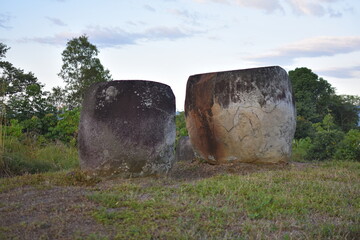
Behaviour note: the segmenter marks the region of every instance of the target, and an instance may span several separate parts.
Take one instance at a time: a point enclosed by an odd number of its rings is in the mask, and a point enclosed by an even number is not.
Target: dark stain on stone
[[[281,89],[281,93],[279,93],[276,97],[277,100],[281,100],[286,98],[286,94],[285,89]]]
[[[219,104],[222,109],[229,108],[230,103],[240,103],[242,100],[247,101],[243,97],[253,93],[258,97],[257,101],[262,108],[269,102],[273,102],[282,101],[287,98],[286,90],[292,91],[291,85],[289,89],[279,87],[289,78],[285,70],[277,66],[272,67],[268,67],[240,70],[200,74],[189,77],[187,84],[185,106],[185,115],[189,126],[192,130],[193,137],[190,135],[195,151],[199,152],[202,156],[210,162],[209,155],[213,156],[216,160],[212,163],[218,163],[223,157],[226,146],[224,146],[222,142],[217,139],[217,131],[212,118],[215,114],[212,108],[215,102]]]
[[[262,107],[266,104],[266,100],[271,98],[279,100],[286,98],[285,89],[281,94],[277,93],[277,86],[276,82],[288,76],[287,75],[286,71],[279,67],[275,66],[276,67],[256,68],[252,69],[238,70],[214,73],[209,73],[190,76],[188,82],[185,106],[188,110],[196,108],[193,104],[194,100],[204,95],[209,95],[203,92],[206,91],[211,91],[214,99],[206,99],[210,104],[215,100],[224,108],[228,108],[230,102],[241,102],[241,93],[250,93],[256,91],[260,91],[263,96],[263,99],[259,99],[259,103]],[[214,84],[213,89],[205,88],[210,84]],[[275,81],[275,85],[271,83]]]
[[[212,79],[216,78],[216,74],[209,73],[209,74],[194,75],[189,77],[187,84],[185,104],[185,116],[191,111],[197,111],[197,109],[205,109],[210,108],[214,105],[214,100],[212,96],[212,92],[214,88],[214,85]]]
[[[139,172],[151,157],[147,152],[151,152],[166,141],[166,136],[165,129],[171,121],[174,123],[175,110],[175,97],[170,87],[164,84],[150,81],[136,80],[125,80],[97,83],[92,85],[87,91],[84,98],[79,129],[79,150],[82,166],[90,170],[96,166],[102,161],[108,162],[107,165],[116,166],[123,163],[127,164],[130,172]],[[162,158],[164,162],[169,161],[166,156]],[[108,157],[102,151],[108,151]],[[125,155],[126,150],[131,152]],[[169,131],[175,131],[175,129],[169,129]]]

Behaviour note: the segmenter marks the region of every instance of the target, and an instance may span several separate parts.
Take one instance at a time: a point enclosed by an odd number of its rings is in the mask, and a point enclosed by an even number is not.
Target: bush
[[[314,138],[307,154],[306,155],[306,159],[309,160],[316,160],[320,161],[325,160],[332,159],[340,142],[341,142],[344,137],[344,133],[338,130],[331,130],[327,131],[320,131],[315,133],[315,137]]]
[[[292,153],[292,159],[293,161],[297,161],[299,162],[304,161],[305,158],[309,150],[312,145],[311,139],[308,137],[305,138],[297,140],[295,139],[294,138],[292,148],[293,146]]]
[[[307,137],[312,137],[314,132],[314,128],[311,122],[307,120],[303,117],[301,116],[297,116],[296,125],[296,130],[294,138],[297,139],[303,139]]]
[[[347,160],[360,161],[360,131],[356,129],[352,129],[345,135],[344,139],[340,142],[338,147],[334,155],[335,159],[342,160]]]
[[[75,146],[77,141],[78,125],[79,125],[80,115],[80,110],[78,109],[73,109],[75,110],[70,110],[60,115],[60,119],[55,127],[49,129],[51,137],[51,138],[55,139],[60,140],[65,143],[69,143],[73,146]]]
[[[19,175],[27,173],[40,173],[52,171],[56,171],[75,168],[79,166],[78,159],[77,148],[67,146],[61,143],[50,143],[44,146],[38,144],[33,139],[25,138],[22,141],[15,137],[9,136],[5,138],[5,151],[3,154],[3,159],[4,163],[0,171],[0,175]]]
[[[21,137],[23,129],[23,126],[17,121],[19,120],[11,119],[10,121],[10,125],[5,127],[5,136],[10,136],[17,137],[17,138]]]

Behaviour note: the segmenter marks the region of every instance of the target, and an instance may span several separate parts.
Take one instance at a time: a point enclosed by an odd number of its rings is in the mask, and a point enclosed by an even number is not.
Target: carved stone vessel
[[[218,164],[232,162],[276,163],[288,161],[291,155],[291,147],[296,125],[296,112],[291,83],[285,70],[278,66],[201,74],[190,76],[187,83],[185,106],[186,123],[192,145],[197,155],[212,164]]]
[[[78,142],[79,146],[80,165],[83,170],[107,175],[118,174],[128,176],[142,176],[167,173],[175,160],[174,152],[175,136],[175,97],[170,87],[164,84],[150,81],[129,80],[125,81],[117,81],[96,83],[87,90],[83,103],[81,113]]]

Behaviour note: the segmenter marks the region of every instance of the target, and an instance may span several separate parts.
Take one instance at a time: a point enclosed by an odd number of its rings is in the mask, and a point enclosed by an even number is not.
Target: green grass
[[[89,189],[88,200],[96,205],[88,214],[100,224],[114,230],[116,235],[93,234],[88,236],[88,239],[126,239],[360,239],[360,162],[350,162],[332,161],[312,164],[302,168],[297,167],[251,173],[246,175],[222,174],[209,178],[179,182],[171,178],[145,178],[118,180],[111,184],[108,179],[103,179],[101,185],[97,185],[100,179],[86,176],[83,172],[79,171],[27,175],[4,179],[0,179],[0,192],[7,192],[18,187],[29,185],[41,188],[53,185],[74,186],[96,186]],[[8,230],[2,229],[2,233],[5,237]]]
[[[0,166],[0,175],[19,175],[27,173],[37,173],[52,172],[76,168],[79,166],[78,155],[77,149],[74,147],[68,146],[59,142],[57,143],[49,143],[44,146],[40,146],[39,144],[35,143],[28,139],[21,141],[16,138],[10,137],[5,139],[5,151],[3,154],[3,167]]]
[[[97,192],[90,195],[89,199],[99,204],[100,208],[93,213],[94,218],[103,224],[115,225],[118,232],[117,239],[143,239],[158,238],[165,239],[169,238],[178,239],[226,239],[269,238],[290,239],[294,238],[315,239],[313,238],[350,239],[360,237],[360,200],[359,163],[351,162],[343,163],[333,162],[322,164],[318,167],[301,170],[284,170],[250,174],[245,176],[229,175],[221,175],[191,183],[183,183],[177,186],[173,184],[166,186],[154,183],[153,187],[142,187],[141,184],[126,183],[110,190]]]

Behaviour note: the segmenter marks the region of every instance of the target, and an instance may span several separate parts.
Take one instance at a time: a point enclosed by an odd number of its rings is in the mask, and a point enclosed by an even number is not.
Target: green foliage
[[[16,119],[12,119],[10,120],[10,124],[9,126],[5,126],[5,134],[4,138],[9,137],[7,136],[19,138],[22,136],[22,132],[24,127]]]
[[[294,92],[296,103],[297,114],[314,123],[320,121],[327,114],[329,107],[329,101],[332,95],[334,95],[335,91],[327,81],[322,78],[320,78],[308,68],[297,68],[294,70],[289,72],[289,77],[291,80]]]
[[[306,158],[306,156],[309,151],[309,150],[312,145],[311,139],[310,137],[306,137],[306,138],[299,139],[295,139],[293,140],[292,149],[292,161],[301,162],[305,160]]]
[[[333,158],[339,143],[341,142],[344,137],[344,133],[338,130],[331,130],[329,131],[321,131],[316,133],[313,142],[312,146],[310,148],[306,157],[307,160],[316,160],[320,161],[332,159]]]
[[[54,87],[50,93],[47,99],[48,103],[53,106],[58,110],[63,109],[66,107],[66,102],[67,94],[66,90],[61,88],[62,87]]]
[[[323,131],[329,132],[331,130],[337,130],[337,126],[334,122],[334,119],[332,115],[330,114],[326,114],[322,121],[322,122],[317,123],[313,124],[313,125],[317,132],[325,132]]]
[[[74,146],[76,145],[77,139],[78,128],[80,117],[80,111],[77,107],[75,109],[67,111],[62,114],[60,114],[60,120],[58,120],[57,125],[54,127],[48,129],[51,131],[51,136],[53,139],[57,139],[62,141],[66,143],[70,143],[73,147]]]
[[[63,79],[66,84],[66,89],[69,95],[68,103],[70,107],[79,107],[82,101],[86,89],[93,83],[111,80],[111,76],[108,70],[104,68],[97,56],[99,52],[95,45],[90,43],[86,35],[79,36],[81,37],[71,39],[67,44],[66,49],[62,53],[62,58],[63,64],[59,76]]]
[[[294,94],[296,102],[296,108],[298,117],[297,120],[297,127],[295,137],[297,139],[308,137],[313,137],[311,124],[318,123],[323,120],[326,115],[330,113],[334,117],[334,122],[342,131],[346,132],[351,129],[356,128],[359,120],[359,109],[358,107],[360,100],[358,96],[337,96],[333,87],[325,80],[319,77],[308,68],[297,68],[294,70],[289,72],[289,76],[292,82]]]
[[[314,128],[316,129],[316,133],[314,135],[312,140],[312,144],[309,146],[308,151],[305,157],[308,160],[327,160],[332,159],[336,151],[338,145],[342,140],[344,136],[343,132],[337,129],[337,127],[334,122],[334,119],[331,114],[327,114],[321,122],[314,124]]]
[[[182,136],[188,136],[188,134],[186,126],[185,117],[185,113],[183,112],[179,112],[176,116],[176,141]]]
[[[344,138],[339,144],[334,156],[336,159],[343,160],[347,160],[360,161],[360,131],[356,129],[352,129],[346,134]]]
[[[47,103],[47,94],[49,93],[43,91],[43,86],[34,75],[32,72],[26,73],[21,69],[14,67],[10,62],[4,61],[0,61],[0,96],[1,106],[0,110],[7,120],[16,119],[20,122],[35,116],[41,118],[46,114],[50,112],[54,112],[55,108]],[[2,44],[1,46],[1,56],[4,57],[8,48]]]
[[[315,130],[313,125],[310,121],[306,119],[302,116],[297,116],[296,126],[295,139],[300,139],[313,136]]]
[[[359,109],[360,103],[360,97],[356,96],[343,95],[341,96],[334,95],[331,99],[329,109],[330,107],[331,112],[334,117],[334,121],[336,125],[337,125],[345,132],[349,131],[351,129],[357,128],[360,120],[359,117],[360,107]]]
[[[5,140],[5,150],[3,157],[5,165],[0,171],[0,176],[5,174],[12,175],[19,175],[27,173],[38,173],[52,171],[56,171],[75,168],[79,166],[77,148],[67,146],[61,143],[51,143],[44,146],[30,138],[25,138],[19,141],[19,138],[12,136],[8,136]]]

